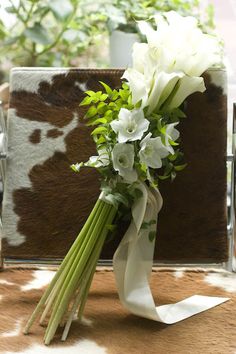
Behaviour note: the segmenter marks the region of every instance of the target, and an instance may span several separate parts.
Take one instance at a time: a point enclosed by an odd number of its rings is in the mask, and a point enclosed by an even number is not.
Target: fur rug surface
[[[94,278],[88,301],[86,306],[85,315],[81,323],[74,321],[66,343],[61,341],[59,332],[50,346],[45,346],[42,341],[45,330],[36,323],[32,328],[31,334],[26,336],[22,334],[23,327],[42,294],[43,290],[55,273],[50,270],[5,268],[0,274],[0,354],[7,354],[156,354],[236,354],[236,274],[215,270],[209,271],[174,269],[154,269],[152,274],[151,287],[157,304],[164,304],[178,301],[194,294],[230,297],[230,301],[205,312],[173,325],[166,325],[137,317],[128,313],[122,306],[118,298],[113,272],[109,269],[98,269]]]

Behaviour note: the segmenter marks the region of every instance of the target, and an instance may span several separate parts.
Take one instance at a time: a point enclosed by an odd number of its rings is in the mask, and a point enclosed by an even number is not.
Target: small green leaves
[[[156,236],[156,231],[150,231],[148,235],[149,241],[152,242],[155,240]]]
[[[51,9],[54,15],[57,19],[62,21],[66,19],[67,17],[71,15],[73,11],[73,7],[70,1],[68,0],[62,0],[64,1],[58,0],[50,0],[48,3],[48,5]]]
[[[108,133],[107,132],[107,128],[103,126],[101,126],[96,128],[92,131],[91,135],[95,135]]]
[[[85,116],[85,118],[90,118],[94,117],[97,113],[97,108],[95,106],[91,106],[88,110]]]
[[[109,97],[112,95],[112,89],[105,83],[101,81],[98,82],[104,87],[105,91]]]
[[[89,105],[92,103],[93,99],[93,97],[86,96],[82,101],[81,100],[80,106],[84,106]]]
[[[156,220],[152,219],[154,220],[150,220],[149,222],[143,222],[141,226],[141,229],[148,229],[150,226],[155,225],[156,225]]]
[[[24,32],[24,35],[33,42],[39,44],[43,45],[47,45],[51,43],[49,36],[45,27],[44,27],[39,23],[37,22],[31,27],[26,28]]]
[[[184,168],[185,170],[185,168],[187,165],[187,163],[184,164],[176,166],[174,166],[175,171],[182,171]]]

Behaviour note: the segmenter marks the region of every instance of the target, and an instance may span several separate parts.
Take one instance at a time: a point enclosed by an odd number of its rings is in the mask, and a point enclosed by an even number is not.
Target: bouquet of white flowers
[[[214,37],[203,33],[198,27],[197,20],[192,17],[182,17],[173,11],[155,16],[156,30],[147,22],[143,21],[139,23],[140,30],[146,38],[147,43],[135,43],[133,50],[133,66],[124,72],[122,87],[117,91],[101,81],[101,92],[87,91],[81,105],[89,107],[85,116],[88,126],[94,127],[92,134],[97,150],[97,156],[91,156],[88,161],[75,164],[71,167],[77,172],[84,166],[98,169],[101,175],[101,194],[85,224],[32,315],[25,329],[27,334],[38,313],[43,309],[40,321],[41,325],[49,317],[44,342],[49,345],[60,323],[65,323],[62,340],[66,339],[71,324],[76,314],[79,319],[82,315],[99,256],[108,232],[114,227],[113,223],[122,204],[131,209],[132,219],[130,225],[119,246],[114,257],[114,269],[119,295],[122,302],[129,310],[138,315],[167,323],[172,323],[204,310],[225,300],[214,299],[213,304],[209,302],[209,298],[193,297],[182,302],[182,307],[190,306],[190,311],[181,312],[181,302],[176,309],[168,312],[168,305],[155,308],[148,284],[148,279],[151,271],[158,212],[162,205],[162,199],[158,188],[159,180],[174,179],[177,172],[186,167],[180,147],[180,135],[178,129],[179,120],[186,116],[181,108],[182,103],[192,93],[205,91],[204,80],[200,75],[211,66],[220,61],[218,40]],[[193,307],[196,301],[197,309]]]

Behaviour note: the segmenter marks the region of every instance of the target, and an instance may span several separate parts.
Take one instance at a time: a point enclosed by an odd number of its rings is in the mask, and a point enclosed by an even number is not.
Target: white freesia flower
[[[133,168],[134,162],[134,148],[132,144],[118,143],[114,146],[112,153],[112,158],[113,166],[116,171],[118,171],[119,175],[123,177],[127,182],[132,183],[136,181],[137,179],[137,173],[135,169]]]
[[[88,162],[83,165],[93,167],[97,168],[101,167],[108,166],[110,162],[109,155],[106,149],[104,148],[98,150],[98,156],[91,156]]]
[[[165,139],[165,145],[168,150],[171,154],[174,154],[174,150],[170,143],[169,144],[169,140],[175,141],[179,138],[180,134],[179,131],[174,127],[179,123],[170,123],[172,124],[168,124],[166,128]]]
[[[141,141],[140,145],[140,149],[139,153],[140,161],[149,167],[154,168],[161,168],[162,164],[162,160],[160,159],[164,158],[169,155],[169,151],[168,150],[163,144],[160,137],[151,138],[152,134],[150,133]]]
[[[118,133],[118,142],[120,143],[124,143],[128,141],[133,141],[140,140],[145,132],[147,131],[150,123],[146,118],[145,120],[144,114],[142,109],[129,111],[131,110],[129,110],[124,108],[121,108],[118,116],[118,120],[113,120],[110,124],[113,130],[117,133]]]

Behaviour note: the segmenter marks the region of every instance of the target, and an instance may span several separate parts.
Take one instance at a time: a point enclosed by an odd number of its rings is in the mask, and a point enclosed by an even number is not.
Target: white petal
[[[162,103],[167,99],[175,86],[179,78],[183,76],[183,73],[171,73],[159,72],[154,78],[154,84],[152,90],[148,99],[148,114],[159,108]]]
[[[139,73],[136,69],[128,68],[124,73],[122,77],[123,78],[127,79],[128,82],[132,93],[132,102],[134,105],[140,101],[141,99],[142,101],[142,107],[145,107],[147,103],[147,99],[148,95],[145,82],[145,78],[143,74]]]
[[[172,98],[170,103],[167,104],[165,108],[170,110],[179,107],[186,98],[190,95],[195,92],[204,92],[206,88],[205,87],[204,81],[202,77],[194,77],[184,76],[184,77],[180,79],[178,83],[178,87]]]
[[[130,183],[132,183],[136,181],[138,176],[136,170],[132,169],[127,169],[119,171],[121,172],[120,174],[124,179],[126,181]]]

